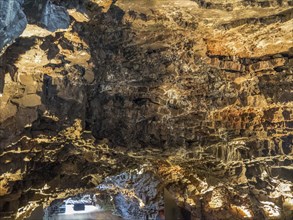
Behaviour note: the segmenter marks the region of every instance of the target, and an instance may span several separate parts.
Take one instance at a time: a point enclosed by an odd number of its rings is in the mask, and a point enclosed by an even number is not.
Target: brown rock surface
[[[178,204],[191,211],[194,219],[291,219],[293,209],[292,181],[293,139],[293,87],[292,50],[293,12],[291,1],[258,0],[253,1],[233,0],[218,1],[190,0],[114,1],[90,0],[79,6],[82,10],[68,10],[72,20],[69,29],[51,33],[31,24],[18,40],[9,47],[1,58],[1,77],[5,79],[3,94],[0,98],[0,217],[23,218],[40,205],[49,205],[54,199],[61,199],[106,184],[112,184],[108,192],[116,196],[117,207],[123,206],[121,198],[129,198],[131,211],[127,214],[141,218],[147,213],[154,216],[162,201],[162,194],[164,187],[172,192]],[[57,4],[68,4],[61,1],[53,1]],[[126,174],[123,178],[118,173]]]

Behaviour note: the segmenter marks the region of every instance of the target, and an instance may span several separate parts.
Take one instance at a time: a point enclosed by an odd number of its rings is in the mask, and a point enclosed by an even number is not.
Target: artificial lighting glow
[[[283,203],[283,207],[285,207],[289,210],[293,211],[293,198],[285,198]]]
[[[243,217],[251,218],[252,216],[251,212],[248,208],[244,206],[240,206],[240,207],[243,212],[243,214],[244,212],[246,216]]]
[[[63,213],[57,214],[61,216],[62,215],[69,215],[84,214],[96,212],[102,211],[102,209],[98,206],[88,205],[84,205],[84,210],[82,210],[78,211],[74,210],[74,205],[72,204],[66,204],[65,207],[65,213]]]
[[[73,220],[92,219],[96,219],[100,212],[101,213],[105,211],[101,206],[97,205],[93,196],[86,194],[88,195],[84,195],[80,198],[74,198],[74,197],[64,200],[62,205],[60,205],[57,207],[52,207],[49,209],[47,209],[47,216],[48,216],[50,220]]]
[[[243,217],[243,218],[247,219],[248,218],[252,218],[253,215],[252,214],[251,210],[250,210],[246,207],[242,205],[242,206],[231,205],[232,210]]]
[[[145,207],[145,205],[143,201],[137,197],[137,198],[139,201],[139,207],[141,208]]]
[[[261,201],[262,205],[263,203],[263,208],[265,212],[268,217],[280,217],[280,211],[281,209],[276,205],[272,202],[265,201]]]
[[[224,204],[224,203],[221,197],[221,193],[220,195],[217,191],[213,191],[211,201],[209,203],[210,208],[213,209],[221,208]]]

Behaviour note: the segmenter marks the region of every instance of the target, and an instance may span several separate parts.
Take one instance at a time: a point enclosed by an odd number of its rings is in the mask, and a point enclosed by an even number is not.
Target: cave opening
[[[112,196],[106,193],[95,193],[88,193],[80,194],[64,199],[60,199],[52,201],[48,207],[43,208],[42,206],[38,207],[31,213],[30,217],[26,218],[28,220],[34,220],[38,219],[49,220],[106,220],[123,220],[116,211]]]

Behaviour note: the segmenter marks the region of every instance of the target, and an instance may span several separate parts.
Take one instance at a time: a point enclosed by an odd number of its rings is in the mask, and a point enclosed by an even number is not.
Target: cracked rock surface
[[[89,191],[106,192],[113,196],[117,211],[124,218],[141,219],[155,216],[158,209],[164,206],[163,194],[165,188],[170,191],[178,206],[183,207],[192,213],[192,219],[291,219],[293,210],[292,180],[293,140],[293,90],[292,48],[293,14],[292,1],[258,0],[251,1],[235,0],[216,1],[194,0],[126,0],[44,1],[12,1],[0,1],[0,49],[16,38],[15,43],[8,47],[0,58],[0,218],[21,219],[27,218],[36,207],[47,206],[53,201]],[[14,16],[3,13],[4,8],[13,10]]]
[[[27,23],[31,23],[39,25],[46,29],[50,31],[55,31],[58,29],[64,29],[68,28],[70,21],[69,15],[64,7],[53,4],[51,0],[1,0],[0,3],[0,52],[4,52],[5,48],[11,44],[16,39],[20,36],[26,27]]]

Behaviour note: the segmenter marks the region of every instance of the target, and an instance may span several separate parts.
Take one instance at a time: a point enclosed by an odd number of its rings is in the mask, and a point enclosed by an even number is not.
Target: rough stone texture
[[[293,207],[292,184],[292,139],[293,89],[292,56],[292,1],[232,1],[191,1],[187,0],[139,1],[122,0],[118,2],[95,0],[84,2],[86,14],[70,9],[71,23],[67,30],[48,33],[33,26],[6,51],[2,58],[5,77],[4,96],[0,97],[0,158],[1,162],[0,191],[0,210],[2,216],[12,216],[21,219],[41,204],[48,205],[52,200],[95,188],[102,183],[115,185],[107,192],[116,194],[116,206],[125,217],[131,215],[139,218],[145,214],[152,216],[161,205],[163,188],[167,188],[174,196],[178,204],[191,211],[194,219],[291,219]],[[146,169],[137,176],[133,170],[140,169],[142,164],[146,164]],[[127,177],[121,179],[120,171]],[[67,4],[55,0],[55,4]]]
[[[44,28],[49,30],[50,31],[54,32],[58,29],[67,29],[70,23],[70,19],[68,13],[64,7],[53,4],[52,1],[48,0],[41,0],[43,1],[35,0],[26,0],[24,6],[24,10],[26,14],[29,18],[29,22],[38,24]]]
[[[0,3],[0,52],[4,50],[8,46],[17,38],[21,35],[25,28],[28,22],[31,23],[40,25],[45,28],[52,32],[58,29],[65,29],[69,27],[70,19],[68,13],[64,7],[53,4],[50,0],[1,0]]]
[[[154,169],[156,166],[150,166],[150,164],[145,164],[138,168],[138,169],[125,172],[115,176],[107,177],[104,182],[97,187],[99,191],[105,191],[109,194],[113,196],[115,205],[116,211],[119,215],[126,219],[145,219],[146,216],[153,218],[155,218],[157,213],[158,207],[161,208],[163,207],[161,179],[154,173]],[[156,165],[156,163],[152,164]]]
[[[6,46],[7,46],[13,41],[22,33],[26,26],[27,22],[26,16],[25,15],[21,7],[21,4],[22,6],[24,0],[1,0],[0,3],[0,51]]]

